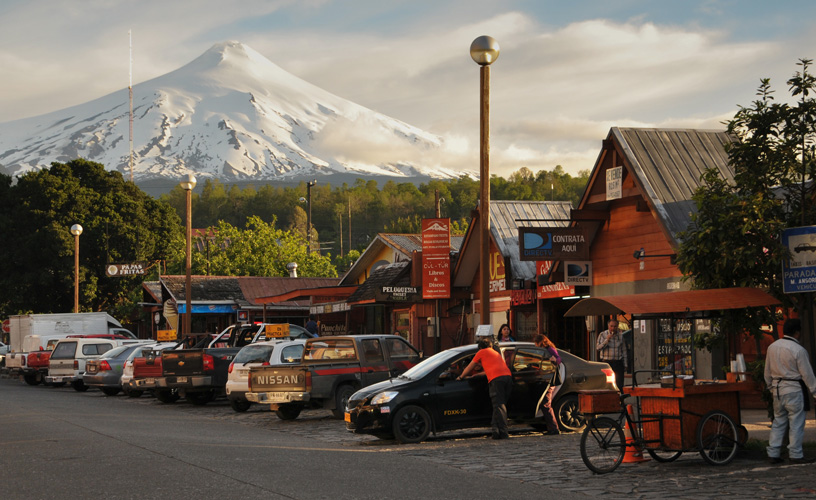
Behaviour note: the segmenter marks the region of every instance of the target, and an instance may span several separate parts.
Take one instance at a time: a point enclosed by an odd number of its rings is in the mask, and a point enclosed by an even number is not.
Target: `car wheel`
[[[165,390],[157,390],[155,394],[158,401],[165,404],[171,404],[176,402],[179,398],[178,394],[172,390],[163,389]]]
[[[564,430],[572,432],[580,431],[586,425],[585,417],[580,411],[577,395],[572,394],[562,397],[556,404],[555,411],[557,421],[560,427]]]
[[[201,392],[189,392],[185,394],[185,399],[189,401],[191,404],[199,406],[205,405],[209,402],[215,400],[215,392],[212,390]]]
[[[333,411],[333,416],[338,419],[344,418],[345,409],[349,399],[357,390],[352,386],[347,384],[339,387],[336,392],[335,397],[335,408]]]
[[[296,419],[299,415],[302,409],[301,405],[295,404],[281,404],[275,411],[278,418],[282,420],[292,420]]]
[[[81,381],[76,381],[71,384],[74,390],[78,392],[84,392],[86,391],[90,388],[86,385],[80,380]]]
[[[399,409],[394,416],[392,425],[394,435],[398,441],[405,444],[416,443],[420,442],[427,438],[430,433],[431,427],[431,420],[429,414],[421,407],[414,405],[409,405]]]
[[[138,398],[142,396],[143,392],[144,391],[138,390],[131,390],[129,389],[124,391],[127,397],[134,398]]]
[[[36,375],[38,374],[27,374],[23,375],[23,377],[24,381],[29,385],[33,385],[31,386],[38,385],[40,382],[40,378]]]
[[[113,396],[117,395],[120,391],[120,389],[115,387],[102,387],[101,390],[105,395],[109,396]]]
[[[232,408],[235,412],[246,412],[250,407],[252,403],[248,401],[230,400],[230,404]]]

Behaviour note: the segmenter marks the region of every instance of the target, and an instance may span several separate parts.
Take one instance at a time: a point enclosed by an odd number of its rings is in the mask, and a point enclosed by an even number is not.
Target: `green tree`
[[[298,275],[305,277],[337,277],[336,269],[331,263],[331,255],[323,255],[315,251],[307,253],[305,238],[297,232],[281,230],[275,227],[275,221],[268,223],[255,216],[250,216],[243,230],[223,221],[213,228],[214,238],[210,246],[210,257],[209,268],[211,274],[225,276],[289,276],[287,265],[292,262],[298,263]],[[207,268],[207,259],[205,254],[195,253],[193,264],[196,272],[203,273]]]
[[[762,79],[757,94],[758,98],[748,107],[741,107],[726,128],[736,140],[726,146],[730,165],[734,172],[733,183],[726,180],[713,168],[703,173],[701,186],[694,195],[698,210],[689,229],[680,235],[681,242],[678,252],[678,266],[695,288],[750,287],[764,288],[787,305],[792,305],[791,298],[783,293],[780,272],[783,261],[789,259],[789,251],[781,244],[781,233],[784,228],[814,221],[812,185],[805,181],[813,178],[813,144],[816,109],[813,101],[814,79],[808,72],[810,60],[800,60],[801,71],[788,81],[792,96],[800,96],[800,103],[794,107],[775,102],[769,79]],[[719,321],[720,333],[698,338],[698,345],[710,348],[723,340],[724,334],[750,332],[759,341],[762,335],[761,326],[775,321],[772,312],[764,309],[728,310]]]
[[[83,232],[79,239],[80,273],[80,309],[84,311],[108,311],[121,319],[137,314],[142,277],[107,277],[106,264],[139,261],[151,263],[162,261],[178,262],[183,256],[183,247],[178,247],[182,232],[179,219],[171,207],[148,196],[133,183],[125,182],[120,172],[108,172],[98,163],[79,159],[66,163],[52,163],[50,168],[30,172],[20,177],[14,186],[7,185],[7,176],[0,184],[3,195],[3,212],[0,216],[5,233],[5,258],[0,261],[0,293],[4,314],[14,314],[20,311],[30,311],[38,313],[72,311],[74,295],[74,237],[69,231],[73,224],[83,225]]]

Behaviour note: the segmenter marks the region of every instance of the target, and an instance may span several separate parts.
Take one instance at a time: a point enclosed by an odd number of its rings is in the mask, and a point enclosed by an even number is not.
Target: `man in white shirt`
[[[621,391],[624,386],[624,378],[625,372],[628,366],[628,357],[626,345],[622,334],[618,328],[618,321],[612,318],[608,323],[608,329],[600,333],[597,338],[596,347],[600,360],[608,363],[615,374],[616,380],[616,384]]]
[[[807,352],[799,343],[802,322],[798,319],[787,319],[783,327],[783,337],[775,341],[768,347],[764,375],[765,382],[773,397],[774,418],[770,434],[767,450],[768,456],[772,464],[778,464],[784,461],[781,457],[781,448],[786,429],[789,433],[788,453],[791,463],[813,463],[814,459],[804,458],[802,446],[806,416],[805,406],[816,398],[816,377],[811,366]],[[807,392],[803,389],[800,380],[807,386]]]

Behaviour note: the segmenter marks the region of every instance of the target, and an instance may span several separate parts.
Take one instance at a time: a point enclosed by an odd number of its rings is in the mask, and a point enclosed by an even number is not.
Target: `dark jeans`
[[[501,376],[495,378],[489,382],[489,393],[493,407],[492,422],[492,429],[493,435],[497,435],[501,437],[509,437],[508,429],[506,404],[510,397],[512,390],[513,384],[511,376]]]
[[[615,375],[616,380],[616,384],[622,393],[625,381],[625,366],[623,360],[608,360],[604,362],[609,364]]]

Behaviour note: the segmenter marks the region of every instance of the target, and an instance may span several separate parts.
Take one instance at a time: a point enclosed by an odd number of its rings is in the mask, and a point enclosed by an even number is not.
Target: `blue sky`
[[[621,0],[561,1],[404,0],[143,0],[127,2],[112,0],[59,1],[4,0],[0,5],[0,122],[47,113],[125,89],[128,81],[128,29],[133,30],[134,84],[148,80],[188,63],[217,42],[238,39],[284,69],[335,94],[444,137],[449,148],[475,160],[478,149],[478,67],[468,56],[469,45],[476,36],[490,35],[498,40],[502,53],[492,68],[491,121],[491,172],[506,176],[524,166],[536,171],[562,165],[571,173],[592,167],[610,126],[718,128],[742,105],[750,105],[760,78],[769,76],[780,100],[786,96],[785,80],[796,71],[798,58],[816,58],[816,1],[705,0],[673,1]]]

